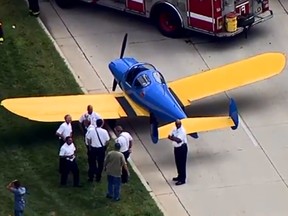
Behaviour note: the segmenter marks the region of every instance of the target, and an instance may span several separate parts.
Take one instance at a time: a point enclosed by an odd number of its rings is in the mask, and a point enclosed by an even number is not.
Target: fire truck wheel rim
[[[175,30],[178,27],[174,24],[173,23],[172,16],[168,13],[166,12],[164,12],[160,14],[159,19],[160,25],[163,30],[167,32],[171,32]]]

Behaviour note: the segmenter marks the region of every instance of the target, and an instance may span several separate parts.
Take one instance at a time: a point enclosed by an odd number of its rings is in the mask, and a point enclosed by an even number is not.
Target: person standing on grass
[[[14,216],[22,216],[24,215],[25,203],[24,195],[26,194],[26,188],[22,186],[18,180],[14,180],[7,185],[7,189],[14,194]]]
[[[39,0],[28,0],[29,13],[31,16],[38,17],[40,15]]]
[[[119,143],[115,143],[114,150],[110,151],[107,155],[105,159],[104,166],[104,168],[107,174],[108,188],[107,194],[106,197],[114,200],[115,201],[119,201],[120,199],[121,184],[121,180],[122,168],[124,168],[129,176],[129,171],[124,156],[120,151],[121,146]]]
[[[86,112],[80,117],[79,121],[79,125],[82,132],[85,138],[85,135],[87,131],[87,126],[85,124],[85,120],[89,120],[94,127],[98,127],[96,126],[96,122],[98,119],[102,119],[103,121],[103,125],[104,123],[104,121],[101,116],[97,113],[93,111],[93,107],[92,105],[88,105],[87,108],[87,112]],[[101,127],[103,126],[102,124]]]
[[[122,127],[118,125],[114,129],[115,135],[116,133],[117,139],[114,141],[118,143],[121,145],[120,151],[124,156],[126,163],[128,163],[128,158],[129,158],[132,151],[133,139],[129,132],[124,131]],[[125,170],[126,169],[123,169],[121,179],[123,184],[128,182],[128,176]]]
[[[75,154],[76,148],[71,137],[67,136],[69,137],[66,137],[66,141],[62,146],[59,153],[59,157],[62,159],[63,159],[61,170],[61,180],[60,182],[61,186],[66,186],[69,173],[72,172],[73,174],[73,181],[74,187],[80,187],[79,182],[79,171],[77,163]]]
[[[56,132],[56,136],[58,137],[59,141],[59,146],[61,149],[61,147],[65,142],[65,141],[68,136],[72,137],[72,124],[71,126],[72,119],[70,115],[68,114],[64,116],[64,120],[65,120],[59,127]]]

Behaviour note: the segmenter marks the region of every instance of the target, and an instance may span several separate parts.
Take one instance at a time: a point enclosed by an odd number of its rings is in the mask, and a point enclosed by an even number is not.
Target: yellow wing
[[[177,96],[184,106],[189,105],[191,101],[199,99],[219,93],[229,90],[271,77],[280,73],[284,69],[286,61],[285,55],[281,53],[265,53],[247,59],[230,64],[185,78],[174,81],[167,84],[173,91]]]
[[[138,116],[143,116],[149,113],[145,113],[144,114],[145,110],[138,110],[134,111],[133,107],[137,106],[134,102],[130,100],[127,104],[127,100],[123,94],[99,94],[95,95],[79,95],[59,96],[37,97],[23,98],[7,99],[2,101],[1,103],[5,108],[14,113],[25,118],[32,120],[44,122],[54,122],[63,121],[66,114],[70,114],[74,120],[78,120],[82,114],[86,111],[87,105],[91,104],[96,112],[104,119],[117,119],[122,117],[126,117],[132,115]]]
[[[191,134],[191,133],[207,131],[225,128],[231,127],[235,126],[235,125],[231,117],[227,116],[223,116],[225,117],[207,117],[189,118],[183,119],[181,120],[182,124],[185,129],[187,134]],[[168,124],[158,128],[159,139],[163,139],[168,137],[172,130],[175,125],[175,123],[171,123],[169,124]]]

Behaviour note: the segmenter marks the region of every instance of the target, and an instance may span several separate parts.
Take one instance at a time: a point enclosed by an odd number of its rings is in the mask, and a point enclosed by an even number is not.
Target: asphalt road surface
[[[288,126],[288,86],[287,66],[283,74],[276,77],[248,86],[194,102],[188,112],[193,116],[226,114],[228,110],[228,97],[232,97],[236,100],[241,118],[241,123],[239,129],[235,131],[228,129],[204,133],[200,133],[200,138],[196,140],[189,137],[189,152],[187,166],[188,177],[187,184],[180,186],[175,186],[171,180],[176,174],[172,144],[167,140],[162,140],[156,146],[150,142],[148,118],[120,121],[133,135],[135,142],[132,156],[133,160],[156,196],[169,215],[226,216],[237,216],[241,215],[258,216],[288,216],[288,190],[287,186],[288,174],[288,144],[287,140]],[[149,62],[155,65],[163,74],[168,82],[186,76],[261,53],[275,51],[288,52],[288,2],[284,0],[280,1],[270,0],[270,6],[274,13],[274,18],[251,29],[247,39],[242,35],[226,40],[217,40],[200,34],[188,33],[185,38],[177,39],[170,39],[163,36],[150,24],[143,19],[124,14],[100,7],[94,7],[82,5],[68,10],[61,10],[56,5],[46,1],[41,2],[42,19],[57,42],[89,92],[103,92],[111,89],[112,83],[112,77],[107,65],[113,59],[119,57],[121,42],[125,33],[129,33],[128,44],[125,56],[133,56],[140,61]],[[73,52],[77,48],[78,55]]]

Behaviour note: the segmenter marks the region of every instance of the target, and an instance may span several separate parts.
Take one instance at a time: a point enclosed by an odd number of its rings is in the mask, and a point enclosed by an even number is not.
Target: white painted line
[[[257,141],[249,128],[243,120],[239,114],[238,113],[239,122],[243,128],[245,132],[252,142],[255,147],[258,147],[259,145]]]
[[[142,0],[130,0],[130,2],[133,1],[131,2],[135,2],[143,4],[145,2]]]
[[[199,14],[191,12],[187,12],[187,15],[188,17],[200,20],[207,22],[213,23],[213,24],[215,23],[215,19],[214,19],[211,17],[206,16]]]

